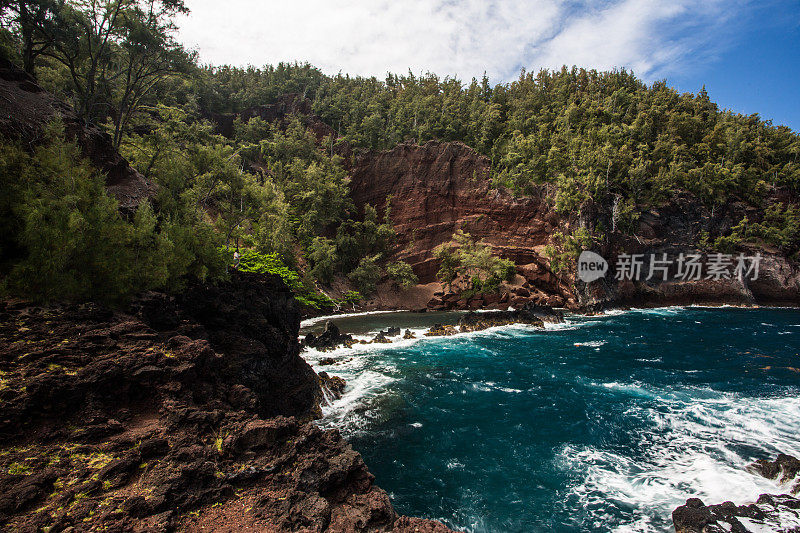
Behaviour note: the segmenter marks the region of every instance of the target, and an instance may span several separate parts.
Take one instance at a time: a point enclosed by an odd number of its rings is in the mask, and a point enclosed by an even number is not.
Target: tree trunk
[[[23,65],[24,71],[32,76],[35,76],[35,57],[33,47],[33,29],[29,11],[25,1],[19,0],[19,14],[23,45],[22,56],[23,54]]]

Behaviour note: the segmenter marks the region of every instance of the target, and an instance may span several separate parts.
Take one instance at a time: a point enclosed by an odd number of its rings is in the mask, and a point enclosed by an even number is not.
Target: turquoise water
[[[438,519],[459,530],[481,532],[578,531],[669,531],[671,510],[694,495],[709,503],[753,501],[761,492],[779,492],[782,488],[743,469],[750,461],[783,452],[800,455],[800,370],[800,310],[667,308],[619,313],[593,318],[575,317],[545,331],[516,326],[450,338],[423,339],[377,348],[366,346],[334,352],[337,364],[320,368],[349,380],[345,397],[326,407],[323,425],[338,427],[354,444],[400,513]],[[332,354],[307,353],[312,364]]]

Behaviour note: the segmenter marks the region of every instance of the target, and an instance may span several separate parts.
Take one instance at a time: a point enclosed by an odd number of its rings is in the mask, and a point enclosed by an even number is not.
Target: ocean
[[[303,356],[316,368],[344,378],[348,384],[344,396],[324,406],[321,426],[338,428],[360,453],[399,513],[440,520],[454,529],[472,532],[659,532],[671,530],[671,511],[690,497],[698,497],[708,504],[731,500],[740,504],[754,501],[760,493],[785,493],[789,488],[746,471],[746,466],[756,459],[773,458],[779,452],[800,456],[800,310],[681,307],[623,311],[592,317],[568,316],[565,322],[541,329],[514,326],[449,337],[400,340],[388,345],[359,345],[330,352],[304,351]],[[333,319],[343,330],[364,336],[388,325],[413,328],[418,337],[433,322],[455,323],[457,315],[390,313]],[[335,364],[319,365],[326,358],[334,358]]]

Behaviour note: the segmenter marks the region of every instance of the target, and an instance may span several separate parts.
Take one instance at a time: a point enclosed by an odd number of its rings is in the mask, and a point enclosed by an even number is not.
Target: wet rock
[[[321,334],[317,335],[310,333],[306,336],[303,342],[304,346],[310,347],[322,351],[326,351],[331,350],[343,345],[349,346],[354,343],[352,336],[348,334],[341,333],[338,327],[332,322],[328,321],[325,326],[325,330]]]
[[[724,531],[721,527],[717,526],[714,516],[699,498],[691,498],[687,500],[685,505],[678,508],[672,513],[673,524],[677,533],[693,533],[697,532],[720,533]]]
[[[320,380],[320,384],[324,391],[326,391],[332,396],[337,399],[341,398],[347,383],[343,378],[336,376],[331,376],[324,372],[319,372],[318,375]]]
[[[372,340],[371,342],[374,343],[381,343],[385,344],[393,342],[389,339],[384,331],[379,331]]]
[[[676,533],[719,533],[726,532],[745,533],[767,531],[782,533],[797,533],[797,519],[800,514],[800,499],[787,494],[779,495],[761,494],[755,503],[740,505],[728,501],[715,505],[706,505],[698,498],[689,498],[686,504],[675,509],[672,515]],[[798,471],[798,459],[781,453],[774,461],[761,460],[749,466],[748,470],[785,483],[794,479]]]
[[[478,331],[492,327],[516,324],[525,324],[534,326],[543,327],[545,319],[552,322],[563,321],[563,317],[551,309],[538,306],[531,304],[527,304],[519,310],[501,310],[481,312],[471,312],[464,315],[459,322],[459,328],[461,332],[465,332]]]
[[[424,335],[427,336],[449,336],[457,334],[459,331],[454,326],[450,325],[445,325],[437,323],[427,331]]]
[[[545,305],[541,305],[531,302],[525,305],[520,311],[524,316],[533,317],[548,323],[562,323],[564,320],[564,313],[555,309],[551,306]]]
[[[776,479],[782,483],[786,483],[795,479],[800,471],[800,460],[792,456],[780,453],[774,461],[764,460],[758,460],[747,468],[751,471],[757,473],[768,479]],[[794,495],[800,490],[800,483],[796,483],[791,490]]]

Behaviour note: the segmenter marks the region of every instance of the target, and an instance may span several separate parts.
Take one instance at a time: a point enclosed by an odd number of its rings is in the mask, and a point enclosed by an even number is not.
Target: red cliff
[[[390,197],[391,219],[399,237],[394,257],[409,262],[422,283],[434,281],[438,265],[433,253],[437,246],[450,240],[456,229],[463,229],[476,239],[491,244],[496,253],[514,261],[527,282],[552,294],[568,295],[568,289],[546,267],[547,261],[541,254],[550,236],[563,222],[548,205],[544,197],[516,197],[504,190],[490,187],[490,160],[461,143],[431,142],[421,146],[409,143],[401,144],[389,151],[367,153],[357,156],[350,172],[352,197],[359,210],[368,203],[382,210]]]

